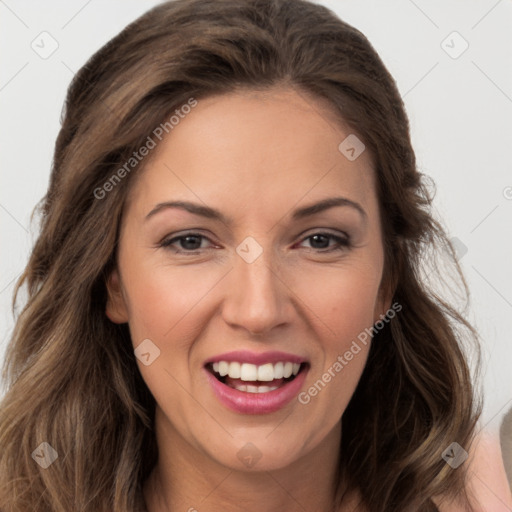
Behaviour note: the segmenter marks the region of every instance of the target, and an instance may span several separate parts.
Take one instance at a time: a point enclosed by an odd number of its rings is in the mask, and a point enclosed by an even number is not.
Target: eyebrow
[[[158,203],[147,215],[145,220],[147,220],[162,210],[170,208],[177,208],[185,210],[193,214],[207,218],[220,221],[227,225],[232,225],[232,219],[227,217],[219,211],[210,207],[187,201],[169,201]],[[299,220],[317,214],[334,207],[350,207],[354,209],[366,220],[367,216],[366,212],[360,204],[345,197],[332,197],[304,207],[295,210],[291,217],[293,221]]]

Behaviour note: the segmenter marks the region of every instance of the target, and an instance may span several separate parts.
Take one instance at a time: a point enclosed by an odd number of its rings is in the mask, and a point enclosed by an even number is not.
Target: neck
[[[287,467],[272,470],[254,471],[242,471],[224,466],[183,439],[157,406],[155,421],[159,459],[144,487],[144,494],[148,512],[158,512],[222,510],[226,512],[237,512],[242,509],[263,510],[267,512],[303,512],[309,510],[333,511],[334,499],[338,488],[337,469],[339,458],[341,422],[308,454]]]

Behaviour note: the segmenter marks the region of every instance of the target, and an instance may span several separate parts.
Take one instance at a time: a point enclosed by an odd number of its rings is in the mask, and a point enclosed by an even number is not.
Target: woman
[[[41,233],[17,289],[26,283],[29,301],[17,320],[4,369],[9,389],[2,403],[0,426],[0,511],[236,511],[240,510],[399,511],[479,510],[467,478],[481,405],[474,390],[463,344],[478,350],[476,333],[463,317],[420,279],[426,257],[434,249],[460,272],[444,230],[430,215],[431,197],[416,167],[404,107],[392,78],[365,37],[323,7],[301,0],[179,0],[159,5],[127,27],[88,61],[71,83],[48,191],[43,203]]]

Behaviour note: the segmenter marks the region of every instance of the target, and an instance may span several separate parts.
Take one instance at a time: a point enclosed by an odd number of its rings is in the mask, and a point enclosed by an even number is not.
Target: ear
[[[374,324],[381,319],[381,315],[384,316],[391,307],[392,300],[393,296],[393,292],[390,288],[388,283],[381,283],[381,286],[379,290],[375,306],[374,315]]]
[[[106,316],[114,323],[122,324],[128,322],[128,310],[125,299],[123,294],[120,280],[118,270],[114,269],[109,276],[106,283],[107,291]]]

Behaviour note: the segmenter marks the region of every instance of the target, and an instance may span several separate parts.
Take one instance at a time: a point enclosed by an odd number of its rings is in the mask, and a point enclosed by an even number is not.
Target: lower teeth
[[[252,393],[264,393],[272,391],[276,389],[280,386],[271,386],[273,387],[265,386],[241,385],[237,385],[239,386],[234,386],[234,389],[236,389],[240,391]]]

